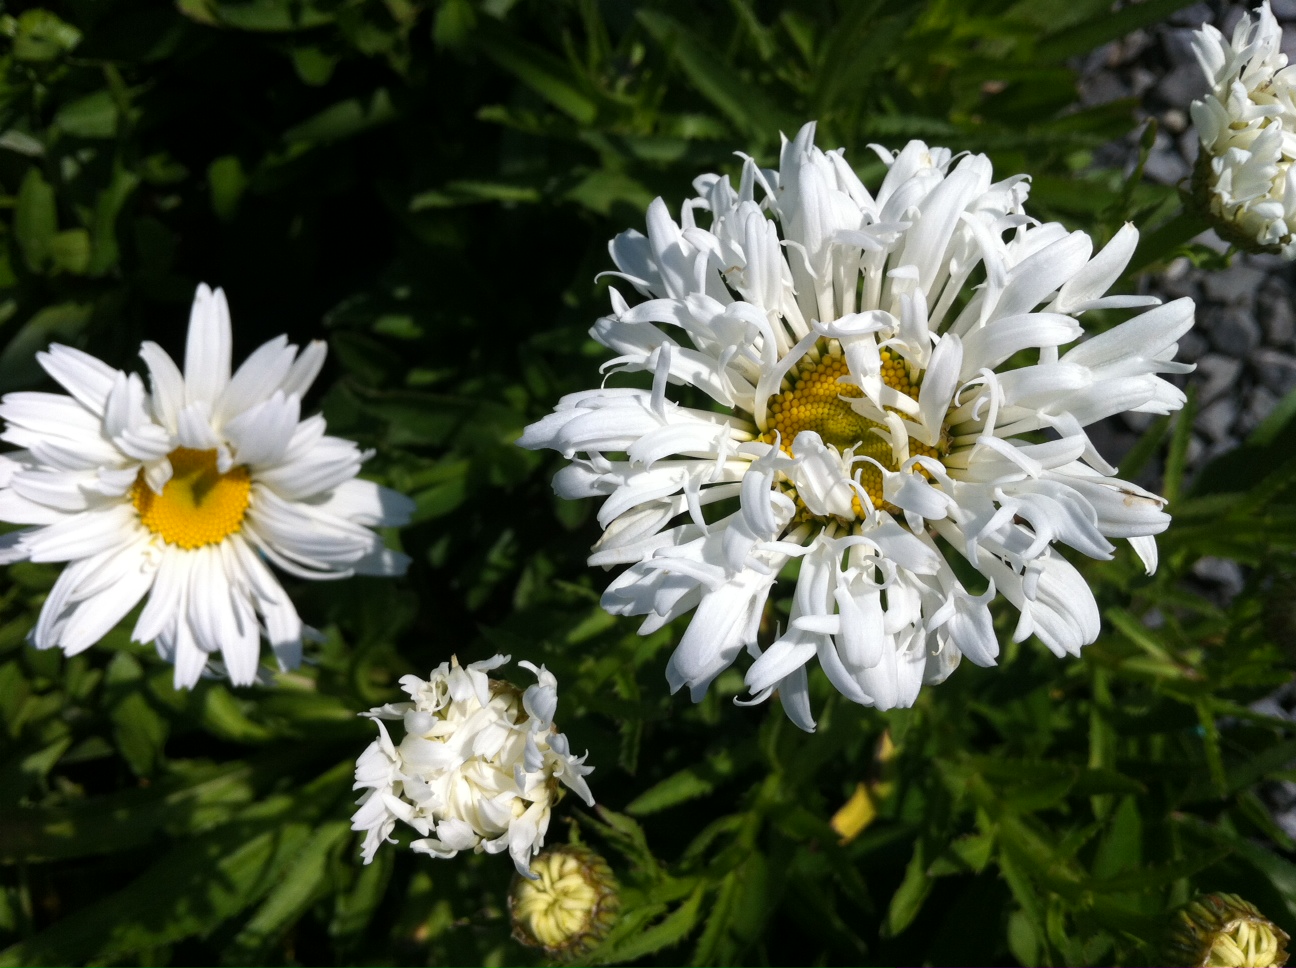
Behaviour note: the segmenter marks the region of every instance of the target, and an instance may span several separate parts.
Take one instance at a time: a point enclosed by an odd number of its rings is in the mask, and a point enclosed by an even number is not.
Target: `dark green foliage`
[[[1296,728],[1247,707],[1288,678],[1296,656],[1296,508],[1290,486],[1295,400],[1184,493],[1187,420],[1157,425],[1130,462],[1167,460],[1176,521],[1162,542],[1162,568],[1149,580],[1130,554],[1084,566],[1105,615],[1104,634],[1079,660],[1057,661],[1034,640],[1006,648],[999,669],[964,667],[910,710],[883,715],[848,704],[813,677],[818,733],[799,733],[776,707],[735,708],[741,675],[726,672],[699,706],[666,694],[663,668],[678,627],[644,638],[597,607],[605,577],[582,564],[596,533],[589,507],[558,503],[547,485],[558,460],[518,450],[513,439],[563,393],[592,385],[602,354],[584,332],[607,304],[594,275],[610,266],[604,245],[660,193],[675,208],[698,172],[735,169],[735,149],[771,161],[780,135],[811,119],[868,174],[881,171],[865,145],[917,138],[991,154],[999,171],[1034,175],[1031,211],[1107,237],[1129,218],[1146,230],[1136,268],[1157,263],[1194,232],[1173,219],[1174,192],[1087,168],[1092,147],[1130,128],[1130,103],[1076,110],[1071,58],[1185,4],[1153,0],[1111,14],[1108,0],[991,0],[599,3],[595,0],[73,0],[0,16],[0,194],[0,392],[45,385],[33,353],[62,340],[128,368],[142,337],[179,350],[189,300],[199,279],[228,290],[239,356],[276,333],[328,338],[332,357],[314,398],[335,431],[378,451],[367,472],[416,498],[415,524],[395,538],[415,559],[408,579],[289,586],[305,618],[326,633],[310,664],[269,689],[172,691],[170,670],[120,631],[73,660],[24,645],[55,568],[15,565],[0,591],[0,963],[495,964],[532,958],[510,938],[503,900],[512,868],[499,856],[433,861],[392,847],[364,868],[348,825],[353,761],[374,733],[355,713],[396,697],[398,676],[501,651],[549,665],[561,682],[559,721],[577,749],[590,748],[597,811],[559,807],[550,840],[581,839],[608,856],[624,888],[621,922],[590,958],[602,963],[1148,964],[1167,912],[1199,890],[1236,890],[1296,934],[1296,866],[1260,795],[1266,783],[1295,779]],[[1250,566],[1248,587],[1228,606],[1200,595],[1190,569],[1202,555],[1229,556]],[[847,845],[828,823],[861,782],[869,783],[879,816]],[[888,730],[895,758],[875,763],[879,739]]]

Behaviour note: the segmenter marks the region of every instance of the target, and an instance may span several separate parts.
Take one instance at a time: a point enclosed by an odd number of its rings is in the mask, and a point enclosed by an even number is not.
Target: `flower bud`
[[[1195,968],[1210,968],[1214,966],[1236,966],[1240,968],[1268,968],[1286,965],[1288,935],[1265,917],[1255,906],[1233,894],[1213,893],[1198,897],[1175,912],[1167,950],[1167,963]]]
[[[602,857],[588,848],[578,845],[561,845],[543,851],[531,864],[530,870],[537,878],[515,877],[508,897],[514,938],[524,945],[543,949],[550,958],[560,962],[575,960],[600,942],[614,923],[620,903],[616,878]]]

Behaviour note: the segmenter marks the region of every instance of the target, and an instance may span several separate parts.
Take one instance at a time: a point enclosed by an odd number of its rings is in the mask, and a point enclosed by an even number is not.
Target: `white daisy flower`
[[[385,548],[372,526],[404,524],[413,506],[407,497],[355,477],[368,455],[351,442],[326,435],[322,416],[300,419],[301,399],[323,365],[325,344],[315,341],[300,352],[283,335],[262,345],[231,375],[231,325],[224,293],[201,284],[192,307],[183,373],[160,346],[146,341],[140,349],[152,386],[81,351],[55,344],[37,360],[71,396],[32,392],[10,393],[0,400],[0,417],[8,424],[0,438],[21,449],[0,456],[0,521],[33,526],[0,536],[0,565],[22,560],[69,563],[51,590],[29,641],[73,655],[93,646],[147,595],[132,639],[154,643],[160,655],[175,665],[175,686],[192,687],[212,660],[237,685],[256,680],[263,634],[284,670],[301,663],[304,625],[266,562],[300,578],[318,579],[403,573],[408,559]]]
[[[1192,102],[1191,113],[1202,147],[1194,177],[1194,192],[1224,239],[1248,250],[1278,253],[1289,259],[1296,258],[1296,173],[1291,165],[1296,156],[1296,76],[1281,48],[1282,30],[1266,2],[1238,22],[1230,42],[1215,27],[1205,24],[1193,37],[1194,50],[1212,90],[1201,100]]]
[[[777,690],[796,724],[812,729],[804,666],[815,657],[838,690],[856,702],[884,709],[912,704],[922,683],[943,680],[964,655],[979,665],[993,665],[1000,650],[987,604],[1000,594],[1021,612],[1014,638],[1035,634],[1057,655],[1075,654],[1099,632],[1096,602],[1082,577],[1052,546],[1059,541],[1095,558],[1112,557],[1111,538],[1128,538],[1151,570],[1157,561],[1153,536],[1169,524],[1162,499],[1116,477],[1086,436],[1085,425],[1124,410],[1165,414],[1182,406],[1184,394],[1156,374],[1192,369],[1172,361],[1178,339],[1193,323],[1193,303],[1185,299],[1158,307],[1063,352],[1084,333],[1076,317],[1097,308],[1124,309],[1156,305],[1154,297],[1104,295],[1133,254],[1138,233],[1128,224],[1096,255],[1088,235],[1024,216],[1025,175],[994,182],[989,160],[912,142],[896,156],[876,148],[889,170],[875,195],[862,184],[841,153],[817,150],[811,124],[783,147],[779,170],[761,170],[748,158],[736,190],[726,176],[702,175],[676,223],[660,198],[648,208],[648,233],[625,232],[610,244],[618,276],[647,299],[632,306],[613,288],[613,314],[596,322],[592,335],[617,354],[604,369],[652,374],[652,390],[607,387],[571,394],[519,439],[524,448],[554,448],[573,461],[554,478],[562,497],[605,496],[592,565],[629,567],[606,589],[602,604],[614,614],[645,615],[644,634],[693,609],[697,610],[666,670],[672,691],[686,685],[696,701],[745,648],[755,659],[745,677],[758,702]],[[771,588],[794,559],[800,565],[788,625],[762,648],[756,640]],[[669,400],[671,385],[689,386],[712,399],[708,410]]]
[[[365,715],[375,719],[380,735],[357,760],[354,789],[364,789],[351,829],[367,833],[361,848],[366,865],[384,841],[390,842],[398,819],[422,835],[409,845],[415,851],[446,859],[465,849],[494,854],[508,850],[520,875],[535,878],[528,865],[543,845],[560,781],[591,807],[594,801],[584,777],[594,770],[571,753],[567,738],[552,724],[557,705],[557,679],[543,667],[522,661],[519,665],[535,674],[537,681],[523,692],[506,681],[489,678],[487,673],[507,663],[511,657],[500,655],[462,668],[454,657],[434,670],[426,681],[410,674],[399,680],[411,700],[374,708]],[[383,720],[402,720],[405,734],[399,745],[393,741]]]

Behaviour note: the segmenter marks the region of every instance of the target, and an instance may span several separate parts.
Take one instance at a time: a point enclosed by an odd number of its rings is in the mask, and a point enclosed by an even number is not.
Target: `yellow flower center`
[[[824,442],[842,451],[852,448],[857,456],[872,458],[892,472],[898,470],[889,436],[880,436],[875,430],[887,431],[885,425],[861,416],[850,406],[849,399],[863,397],[863,391],[854,384],[838,382],[850,372],[838,344],[820,344],[818,358],[805,357],[785,384],[788,388],[770,398],[767,408],[766,428],[759,439],[773,444],[776,431],[781,439],[781,449],[790,454],[796,435],[805,430],[816,431]],[[882,379],[889,386],[917,401],[919,389],[904,360],[886,349],[881,349]],[[866,462],[858,465],[861,484],[875,506],[896,510],[882,500],[882,472],[877,466]],[[940,450],[909,437],[910,456],[940,457]],[[856,515],[864,516],[857,496],[853,502]]]
[[[131,497],[144,525],[168,543],[187,550],[217,543],[239,530],[249,504],[251,481],[246,467],[234,467],[224,474],[217,470],[217,451],[191,449],[181,447],[167,455],[174,473],[159,495],[146,484],[143,470],[132,487]]]
[[[510,906],[516,937],[525,944],[542,946],[552,954],[566,950],[578,952],[598,940],[615,915],[618,904],[613,877],[600,858],[578,847],[562,846],[542,853],[529,865],[537,880],[516,879],[510,896]]]
[[[1221,966],[1236,966],[1240,968],[1271,968],[1276,965],[1285,964],[1285,959],[1278,956],[1280,942],[1274,931],[1266,929],[1263,924],[1242,920],[1224,929],[1216,938],[1203,964],[1209,968]]]

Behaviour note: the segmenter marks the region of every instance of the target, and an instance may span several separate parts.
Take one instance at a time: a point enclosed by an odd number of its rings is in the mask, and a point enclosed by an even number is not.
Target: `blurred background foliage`
[[[415,559],[408,579],[291,587],[305,617],[325,633],[311,664],[266,689],[172,691],[170,669],[119,631],[81,657],[35,652],[23,643],[56,570],[15,565],[0,589],[0,964],[534,964],[509,935],[504,896],[512,870],[497,856],[438,862],[390,847],[364,868],[349,823],[353,761],[374,733],[356,712],[395,697],[398,676],[501,651],[550,665],[562,686],[559,722],[576,749],[590,748],[599,811],[559,808],[549,840],[580,839],[606,854],[624,885],[623,916],[594,963],[1154,963],[1165,913],[1198,890],[1236,890],[1296,934],[1295,846],[1265,806],[1265,784],[1295,779],[1296,729],[1249,706],[1288,680],[1296,654],[1296,508],[1291,491],[1296,400],[1288,399],[1242,450],[1184,482],[1188,416],[1154,425],[1124,469],[1164,467],[1176,517],[1151,580],[1130,556],[1084,565],[1105,613],[1104,634],[1079,660],[1058,662],[1035,640],[1007,647],[999,669],[964,668],[909,710],[884,715],[843,702],[816,678],[817,734],[799,733],[776,707],[735,708],[741,674],[726,673],[699,706],[666,694],[663,668],[678,627],[643,638],[596,606],[605,578],[582,564],[597,531],[589,506],[558,503],[547,484],[558,460],[517,450],[512,440],[563,393],[591,385],[603,354],[585,332],[608,303],[594,274],[610,266],[605,245],[661,193],[675,210],[698,172],[736,169],[735,149],[772,163],[782,132],[818,118],[821,146],[843,145],[868,179],[883,170],[866,145],[914,138],[991,154],[998,172],[1033,174],[1031,211],[1107,238],[1127,218],[1155,228],[1137,263],[1154,266],[1183,238],[1174,191],[1090,167],[1092,148],[1131,129],[1132,103],[1076,106],[1075,58],[1186,4],[1153,0],[1113,10],[1110,0],[784,0],[660,0],[175,0],[72,0],[4,8],[0,21],[0,392],[45,384],[32,354],[57,339],[129,368],[142,337],[178,352],[195,283],[225,286],[233,306],[238,354],[279,333],[329,339],[332,360],[313,397],[334,430],[378,451],[367,471],[417,499],[416,523],[396,538]],[[1200,594],[1190,570],[1206,554],[1246,564],[1248,586],[1228,603]]]

